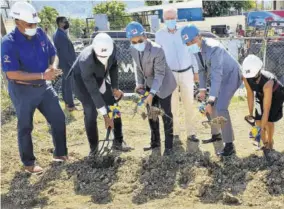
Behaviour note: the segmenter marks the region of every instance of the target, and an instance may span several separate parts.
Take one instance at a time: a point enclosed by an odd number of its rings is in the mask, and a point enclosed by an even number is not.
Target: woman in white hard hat
[[[244,82],[247,92],[247,99],[248,101],[249,115],[245,117],[248,119],[255,119],[256,125],[260,127],[261,131],[261,138],[263,142],[264,146],[264,150],[269,150],[273,149],[274,123],[280,120],[283,116],[284,86],[277,79],[273,74],[263,69],[263,62],[257,56],[253,55],[248,55],[244,60],[242,65],[243,77]],[[255,115],[253,118],[254,96],[256,99]]]
[[[84,119],[87,136],[90,147],[90,155],[96,154],[98,148],[99,136],[97,121],[98,112],[103,116],[106,128],[112,127],[114,131],[114,144],[113,148],[122,151],[128,151],[133,149],[124,143],[122,131],[122,122],[120,117],[112,119],[108,116],[109,106],[113,106],[117,100],[123,97],[123,92],[118,89],[118,66],[116,56],[116,48],[114,42],[108,34],[104,33],[100,33],[95,36],[92,44],[84,49],[80,54],[70,70],[67,79],[72,72],[74,79],[74,92],[77,97],[82,103],[84,110]]]

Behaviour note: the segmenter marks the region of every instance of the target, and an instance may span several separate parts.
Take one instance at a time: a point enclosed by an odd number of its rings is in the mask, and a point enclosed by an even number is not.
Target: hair
[[[174,13],[177,17],[177,9],[176,8],[171,6],[171,7],[164,8],[163,11],[163,18],[164,18],[166,13],[171,12],[169,13]]]
[[[56,24],[59,25],[59,23],[60,23],[65,19],[67,18],[63,16],[60,16],[56,18]]]

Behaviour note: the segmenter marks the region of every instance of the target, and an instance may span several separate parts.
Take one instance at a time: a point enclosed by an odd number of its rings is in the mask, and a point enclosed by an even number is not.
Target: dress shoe
[[[233,143],[226,143],[224,148],[222,152],[218,153],[218,155],[223,156],[231,156],[231,155],[236,153],[235,150]]]
[[[212,138],[207,140],[202,140],[202,143],[205,144],[211,143],[222,140],[222,138],[221,134],[215,134],[217,135],[212,135]]]

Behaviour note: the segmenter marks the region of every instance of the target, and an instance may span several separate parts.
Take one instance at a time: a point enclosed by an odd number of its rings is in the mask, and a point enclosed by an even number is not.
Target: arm
[[[198,63],[195,56],[191,54],[190,57],[191,55],[193,69],[194,77],[194,82],[199,82],[199,78],[198,74],[199,70]]]
[[[80,62],[79,61],[79,65],[81,69],[81,76],[84,83],[95,105],[98,110],[102,115],[106,115],[107,113],[106,105],[100,92],[99,89],[97,82],[93,74],[93,72],[91,68],[85,67],[84,63]]]
[[[220,48],[215,48],[211,55],[210,59],[211,63],[211,85],[209,95],[209,99],[211,100],[215,100],[216,97],[218,97],[221,85],[223,73],[223,50]]]
[[[20,66],[19,59],[16,53],[17,53],[17,47],[12,44],[9,40],[4,39],[2,42],[1,47],[1,56],[2,70],[5,72],[8,79],[13,80],[20,80],[24,81],[31,80],[38,80],[43,79],[43,74],[41,73],[28,73],[20,70]]]
[[[111,82],[112,89],[115,90],[113,89],[118,89],[118,67],[116,55],[116,49],[114,46],[114,52],[113,52],[114,54],[113,59],[113,63],[109,71],[110,78]]]
[[[161,49],[160,49],[156,56],[156,58],[154,58],[154,77],[150,92],[154,94],[159,91],[165,76],[166,65],[166,61],[164,51]]]
[[[250,116],[253,116],[254,100],[254,93],[248,83],[246,78],[243,77],[244,84],[247,92],[247,98],[249,113]]]
[[[74,58],[73,54],[70,50],[69,52],[69,42],[68,38],[63,36],[64,35],[59,35],[57,34],[54,39],[54,43],[56,47],[59,58],[60,59],[65,62],[71,67],[74,61],[75,61]]]
[[[268,121],[270,109],[271,107],[272,97],[274,81],[270,80],[264,85],[263,90],[264,94],[263,105],[263,113],[261,121],[261,128],[264,129]]]

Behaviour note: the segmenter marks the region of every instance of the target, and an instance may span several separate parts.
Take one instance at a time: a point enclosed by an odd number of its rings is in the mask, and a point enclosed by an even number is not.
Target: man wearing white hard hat
[[[249,114],[246,118],[250,120],[254,118],[256,122],[256,125],[260,128],[261,132],[261,138],[263,142],[264,146],[264,151],[271,150],[273,147],[274,123],[280,120],[283,116],[284,89],[283,84],[278,81],[276,77],[271,73],[263,70],[263,62],[257,56],[253,55],[248,55],[244,60],[242,65],[243,77],[244,83],[247,91],[247,95]],[[255,106],[255,113],[253,117],[254,101],[256,99]]]
[[[110,110],[109,107],[114,105],[116,101],[123,97],[123,92],[118,89],[118,66],[116,56],[116,48],[114,43],[110,36],[105,33],[100,33],[95,36],[92,44],[83,50],[73,65],[67,77],[72,74],[74,78],[75,84],[74,92],[77,97],[82,103],[84,110],[86,131],[90,146],[91,155],[97,152],[99,138],[98,134],[97,119],[98,111],[104,118],[106,128],[113,127],[115,140],[113,148],[123,151],[129,151],[131,148],[124,143],[122,131],[122,122],[120,117],[118,118],[111,119],[108,114]]]
[[[51,126],[53,140],[55,148],[54,153],[54,161],[64,161],[68,159],[67,154],[65,116],[59,104],[58,97],[53,88],[47,81],[53,80],[62,72],[57,69],[58,61],[55,48],[51,43],[42,29],[36,27],[40,20],[34,7],[26,2],[17,2],[12,6],[10,15],[15,19],[16,28],[10,33],[3,37],[1,45],[2,51],[1,57],[2,65],[2,70],[7,74],[9,94],[16,111],[18,122],[18,140],[20,156],[27,172],[34,173],[40,173],[44,170],[35,164],[35,157],[33,151],[33,147],[31,133],[33,129],[33,114],[37,108],[45,117]]]

